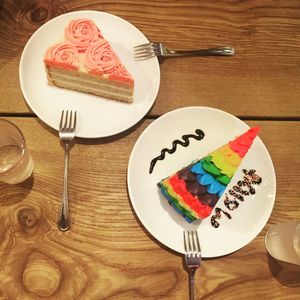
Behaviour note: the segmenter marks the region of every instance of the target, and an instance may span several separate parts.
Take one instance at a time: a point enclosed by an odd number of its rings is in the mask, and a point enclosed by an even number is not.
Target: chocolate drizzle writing
[[[231,211],[239,207],[239,202],[236,200],[243,201],[245,196],[254,195],[256,191],[253,185],[258,185],[262,182],[262,178],[256,174],[256,170],[249,170],[243,169],[243,180],[239,180],[236,185],[235,185],[225,194],[225,198],[224,203],[227,209]],[[229,219],[231,219],[231,215],[227,212],[217,207],[214,210],[215,214],[211,218],[211,225],[216,228],[220,225],[217,219],[221,219],[221,212]]]
[[[158,160],[162,160],[165,158],[165,154],[167,153],[172,154],[176,151],[177,147],[177,145],[182,145],[180,146],[187,147],[190,143],[190,139],[193,138],[197,140],[199,140],[203,139],[205,135],[203,131],[199,129],[197,129],[195,130],[196,136],[195,134],[183,135],[182,138],[183,141],[179,140],[174,140],[172,144],[172,148],[170,149],[165,148],[161,150],[161,154],[153,159],[150,164],[149,174],[150,172],[150,175],[153,171],[155,165]]]
[[[215,220],[221,218],[221,212],[223,212],[225,216],[229,219],[231,219],[232,218],[230,214],[227,212],[217,207],[215,209],[215,216],[214,214],[211,218],[211,222],[212,226],[216,228],[219,227],[219,223]]]

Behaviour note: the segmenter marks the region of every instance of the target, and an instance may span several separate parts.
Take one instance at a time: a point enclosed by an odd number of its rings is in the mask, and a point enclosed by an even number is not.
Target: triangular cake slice
[[[210,153],[206,156],[196,161],[167,178],[158,183],[162,193],[172,207],[190,223],[196,220],[208,217],[238,169],[243,157],[246,155],[259,131],[258,127],[250,129],[240,136],[218,149]]]
[[[64,40],[48,48],[44,57],[44,62],[49,84],[55,86],[92,94],[106,98],[129,102],[133,102],[134,84],[134,80],[113,49],[109,42],[103,36],[100,30],[92,20],[88,19],[71,20],[66,29],[62,28],[62,34],[64,30]]]

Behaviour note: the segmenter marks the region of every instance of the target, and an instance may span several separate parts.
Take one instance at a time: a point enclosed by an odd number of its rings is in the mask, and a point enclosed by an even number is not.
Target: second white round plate
[[[59,16],[49,21],[42,26],[31,36],[24,49],[21,57],[19,70],[20,84],[25,100],[35,114],[48,125],[57,130],[59,125],[61,110],[77,110],[77,126],[76,135],[85,138],[99,138],[117,134],[133,126],[145,116],[155,101],[158,92],[160,81],[160,71],[158,61],[156,57],[146,60],[135,61],[133,55],[133,47],[150,41],[132,24],[121,18],[107,13],[95,11],[76,11]],[[72,19],[87,18],[93,20],[100,29],[104,36],[109,42],[133,77],[135,81],[134,102],[130,104],[106,99],[88,94],[54,87],[48,85],[43,61],[44,53],[48,47],[64,39],[64,29]]]
[[[225,192],[216,205],[231,215],[230,220],[223,213],[218,221],[220,225],[217,229],[211,225],[211,216],[199,222],[188,224],[167,202],[161,195],[157,183],[162,179],[173,174],[193,161],[202,157],[243,133],[249,128],[244,122],[230,114],[220,110],[204,107],[187,107],[167,113],[153,122],[139,137],[132,151],[129,161],[127,179],[129,195],[134,209],[139,219],[149,232],[159,241],[166,246],[180,253],[184,253],[183,236],[183,230],[198,230],[203,257],[217,257],[234,252],[246,245],[258,235],[268,221],[275,201],[276,187],[275,171],[268,151],[259,137],[255,139],[252,146],[244,158],[238,170],[232,179]],[[245,197],[244,201],[239,203],[239,207],[233,211],[229,211],[224,204],[224,197],[226,193],[239,180],[243,179],[242,169],[254,169],[262,179],[262,183],[256,186],[256,193]],[[176,151],[172,154],[166,153],[165,158],[156,162],[152,173],[149,172],[151,160],[160,155],[162,149],[166,148],[171,149],[173,140],[182,140],[182,136],[188,134],[194,134],[196,129],[201,129],[205,135],[202,140],[191,139],[188,147],[177,146]]]

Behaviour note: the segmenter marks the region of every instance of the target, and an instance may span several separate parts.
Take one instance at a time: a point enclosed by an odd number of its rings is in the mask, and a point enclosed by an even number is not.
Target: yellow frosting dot
[[[241,161],[241,159],[239,155],[231,150],[230,146],[228,144],[211,153],[212,160],[217,168],[219,168],[221,173],[226,175],[230,178],[232,177],[235,172]]]

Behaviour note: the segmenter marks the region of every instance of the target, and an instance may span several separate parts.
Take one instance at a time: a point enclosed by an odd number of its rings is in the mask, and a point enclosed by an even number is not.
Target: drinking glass
[[[277,260],[300,265],[300,220],[290,220],[290,221],[274,225],[270,228],[266,235],[266,246],[269,253]]]
[[[269,259],[269,265],[273,274],[278,281],[285,285],[291,286],[292,287],[296,286],[300,286],[300,220],[291,220],[284,223],[280,223],[272,226],[267,233],[265,238],[265,242],[267,250],[270,256]]]
[[[25,141],[23,134],[17,126],[11,122],[4,119],[0,119],[0,181],[10,184],[16,184],[22,182],[28,178],[32,174],[33,168],[33,161]]]

